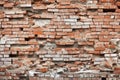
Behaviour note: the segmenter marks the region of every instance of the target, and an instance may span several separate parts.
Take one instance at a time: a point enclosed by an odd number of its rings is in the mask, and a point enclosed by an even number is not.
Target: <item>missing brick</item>
[[[4,8],[1,4],[0,6],[0,10],[3,10]]]
[[[45,38],[38,38],[38,36],[35,36],[37,41],[43,41],[47,39]]]
[[[36,39],[38,36],[37,34],[34,35]]]
[[[115,9],[103,9],[103,12],[107,13],[108,12],[115,12],[117,10]]]
[[[18,54],[9,54],[9,57],[18,57]]]
[[[83,3],[81,4],[85,3],[84,4],[88,1],[86,0],[71,0],[71,3],[75,4],[76,3]]]
[[[1,27],[0,26],[0,31],[5,29]]]
[[[75,45],[57,45],[57,47],[62,48],[71,48]]]
[[[20,31],[23,31],[23,28],[20,28]]]
[[[76,15],[80,13],[79,12],[75,12]]]
[[[117,64],[115,63],[113,63],[113,66],[117,66]]]
[[[94,12],[98,11],[98,9],[87,9],[87,11]]]
[[[35,58],[33,57],[37,58],[38,56],[34,54],[30,54],[26,57],[31,58]]]
[[[77,19],[78,23],[81,19],[79,18]]]
[[[102,77],[101,80],[106,80],[106,78],[104,77]]]
[[[100,54],[100,57],[104,57],[104,54]]]
[[[120,6],[116,6],[118,7],[119,10],[120,8]]]
[[[29,77],[24,75],[21,75],[19,76],[21,80],[29,80]]]
[[[30,38],[25,38],[25,41],[30,41]]]

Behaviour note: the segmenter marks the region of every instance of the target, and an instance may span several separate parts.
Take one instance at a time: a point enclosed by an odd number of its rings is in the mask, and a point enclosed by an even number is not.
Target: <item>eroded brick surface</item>
[[[0,3],[0,80],[119,80],[120,78],[119,73],[120,75],[120,12],[120,0],[1,0]]]

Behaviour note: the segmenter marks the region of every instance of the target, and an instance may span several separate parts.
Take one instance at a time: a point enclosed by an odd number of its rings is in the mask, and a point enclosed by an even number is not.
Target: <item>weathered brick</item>
[[[115,75],[116,74],[120,74],[120,68],[119,67],[115,67],[114,70]]]
[[[14,4],[15,3],[10,2],[6,2],[5,4],[4,2],[4,7],[7,8],[13,8]]]
[[[119,36],[120,28],[120,16],[119,18],[120,6],[119,1],[111,0],[19,0],[4,0],[0,2],[0,79],[10,80],[14,79],[17,80],[21,79],[22,80],[28,80],[28,78],[31,80],[86,80],[90,80],[117,79],[120,72],[119,69],[120,60],[119,57],[120,49],[119,51],[120,43],[120,39],[119,41],[120,35]]]

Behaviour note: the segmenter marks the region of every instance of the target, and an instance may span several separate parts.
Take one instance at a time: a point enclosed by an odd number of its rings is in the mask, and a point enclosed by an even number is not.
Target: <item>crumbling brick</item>
[[[112,79],[116,80],[120,78],[119,74],[120,74],[120,34],[120,18],[119,14],[120,10],[120,0],[4,0],[0,2],[0,80],[41,80],[45,79],[46,80],[90,80],[112,80]]]

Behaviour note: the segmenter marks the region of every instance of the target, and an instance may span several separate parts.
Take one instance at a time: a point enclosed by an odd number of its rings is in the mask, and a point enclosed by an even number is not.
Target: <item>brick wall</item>
[[[0,0],[0,80],[58,80],[119,80],[120,78],[119,73],[120,75],[120,0]]]

